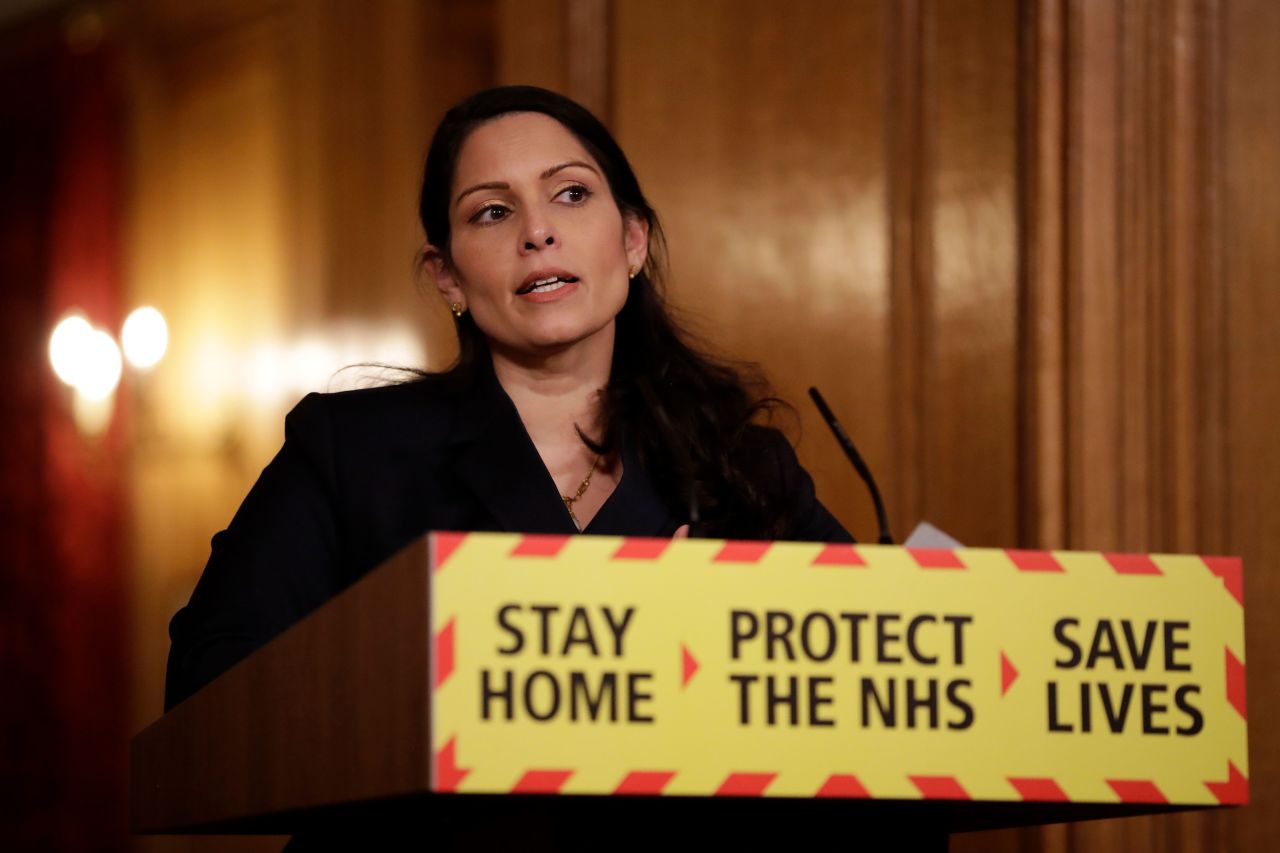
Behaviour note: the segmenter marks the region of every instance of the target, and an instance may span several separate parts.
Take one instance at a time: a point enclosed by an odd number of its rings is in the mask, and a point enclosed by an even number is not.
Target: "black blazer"
[[[576,532],[553,482],[511,401],[489,369],[468,381],[426,381],[341,393],[308,395],[286,416],[284,445],[261,475],[226,529],[213,537],[210,558],[188,604],[171,620],[165,703],[168,710],[428,530],[493,531],[570,534]],[[669,537],[687,519],[661,499],[652,480],[623,440],[623,478],[584,531],[588,534]],[[788,441],[775,430],[759,428],[756,435],[764,452],[776,456],[780,489],[796,518],[784,538],[814,541],[853,541],[847,532],[816,499],[811,478],[800,466]]]

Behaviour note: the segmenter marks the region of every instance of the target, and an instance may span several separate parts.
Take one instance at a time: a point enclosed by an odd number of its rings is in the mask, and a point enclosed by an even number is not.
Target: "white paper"
[[[955,549],[965,547],[960,542],[927,521],[920,521],[903,544],[907,547],[922,548]]]

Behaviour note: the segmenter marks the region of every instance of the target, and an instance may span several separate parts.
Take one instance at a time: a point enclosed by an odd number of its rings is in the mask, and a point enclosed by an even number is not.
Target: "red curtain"
[[[105,435],[82,437],[72,422],[68,392],[52,374],[47,355],[48,335],[63,312],[79,307],[94,325],[118,332],[121,312],[121,111],[111,51],[106,43],[68,47],[59,21],[0,39],[0,291],[0,350],[9,381],[0,397],[0,489],[5,507],[0,521],[0,792],[0,848],[29,850],[122,850],[128,847],[126,778],[130,696],[126,607],[123,413],[118,410]]]

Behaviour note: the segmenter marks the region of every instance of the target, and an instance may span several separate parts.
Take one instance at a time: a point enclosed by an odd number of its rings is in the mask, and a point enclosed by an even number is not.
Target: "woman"
[[[389,387],[305,398],[286,418],[286,440],[226,530],[215,536],[210,560],[189,604],[173,620],[165,706],[170,708],[427,530],[501,530],[525,532],[853,541],[815,497],[811,480],[781,433],[751,423],[769,402],[754,400],[737,373],[687,345],[661,302],[660,226],[624,155],[606,129],[586,110],[562,96],[529,86],[482,91],[448,112],[436,133],[428,155],[419,210],[427,241],[422,262],[456,318],[462,353],[452,370]]]

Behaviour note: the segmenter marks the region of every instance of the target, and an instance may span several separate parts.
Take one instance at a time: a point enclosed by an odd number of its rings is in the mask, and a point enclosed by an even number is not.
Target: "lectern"
[[[413,544],[139,733],[131,743],[132,823],[138,833],[293,833],[308,827],[386,826],[396,822],[460,831],[511,815],[550,815],[554,821],[628,835],[667,823],[779,833],[782,827],[949,832],[1246,803],[1248,794],[1242,568],[1239,559],[1177,555],[986,549],[939,550],[825,544],[435,533]]]

